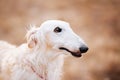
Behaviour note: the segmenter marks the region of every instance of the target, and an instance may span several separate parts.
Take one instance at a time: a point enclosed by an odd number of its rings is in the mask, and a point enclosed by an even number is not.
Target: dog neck
[[[40,79],[45,80],[46,80],[46,76],[48,80],[49,79],[53,79],[51,80],[58,79],[54,77],[56,76],[51,77],[53,76],[51,75],[53,72],[53,75],[57,75],[56,74],[54,70],[56,70],[60,71],[60,72],[58,72],[58,76],[59,74],[61,71],[62,68],[64,59],[62,58],[64,58],[62,54],[47,50],[43,49],[35,49],[37,50],[32,50],[32,53],[29,54],[27,59],[28,59],[29,62],[27,63],[31,64],[29,66],[30,68]]]
[[[47,74],[46,69],[44,69],[44,72],[42,72],[42,75],[31,62],[27,60],[27,63],[29,67],[32,71],[33,73],[37,75],[40,79],[41,80],[46,80],[46,78]],[[44,68],[42,67],[41,67],[42,70]],[[44,67],[45,68],[45,65]]]

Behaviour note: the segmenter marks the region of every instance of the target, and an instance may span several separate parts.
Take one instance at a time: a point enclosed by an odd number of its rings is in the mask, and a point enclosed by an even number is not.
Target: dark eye
[[[54,30],[54,32],[58,33],[62,31],[62,29],[58,27],[57,26]]]

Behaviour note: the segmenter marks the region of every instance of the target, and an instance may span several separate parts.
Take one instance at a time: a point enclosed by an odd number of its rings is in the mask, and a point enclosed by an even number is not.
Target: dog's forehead
[[[48,28],[50,29],[48,30],[53,29],[56,27],[67,28],[69,27],[69,23],[64,21],[58,20],[49,20],[45,21],[44,23],[42,23],[41,27],[45,29],[49,29]]]

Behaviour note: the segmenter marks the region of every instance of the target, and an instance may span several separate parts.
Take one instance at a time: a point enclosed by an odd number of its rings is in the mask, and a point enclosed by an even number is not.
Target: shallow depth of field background
[[[50,19],[58,19],[66,21],[70,23],[72,28],[77,34],[83,38],[88,45],[89,47],[89,51],[80,58],[77,58],[70,56],[65,59],[65,63],[63,71],[63,80],[120,80],[120,0],[0,0],[0,40],[5,40],[11,43],[16,45],[20,45],[22,43],[27,41],[25,39],[26,29],[29,25],[30,24],[34,24],[38,26],[44,21]]]

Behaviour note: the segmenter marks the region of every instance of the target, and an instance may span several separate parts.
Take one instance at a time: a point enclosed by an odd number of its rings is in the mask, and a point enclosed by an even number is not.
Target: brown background
[[[50,19],[57,19],[64,20],[70,23],[74,31],[85,40],[89,47],[89,51],[80,58],[69,57],[65,60],[65,64],[63,74],[64,72],[63,80],[120,80],[120,28],[120,0],[0,0],[0,40],[5,40],[13,44],[19,45],[24,42],[26,42],[25,38],[26,30],[26,29],[29,25],[30,24],[34,24],[38,26],[44,21]]]

